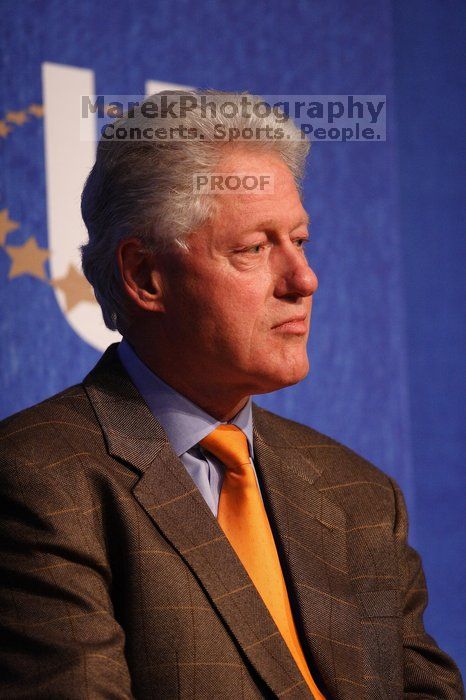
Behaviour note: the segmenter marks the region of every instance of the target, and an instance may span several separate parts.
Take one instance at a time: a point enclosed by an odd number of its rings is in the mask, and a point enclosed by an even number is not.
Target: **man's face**
[[[308,237],[308,220],[289,169],[278,156],[235,151],[224,157],[217,169],[218,173],[272,173],[274,177],[273,193],[216,195],[216,213],[210,223],[192,233],[188,239],[189,251],[172,252],[168,266],[162,275],[163,310],[162,333],[164,349],[172,353],[178,364],[181,383],[204,384],[224,390],[237,390],[245,395],[268,392],[296,383],[305,377],[308,371],[306,344],[309,332],[312,298],[318,280],[306,261],[303,246]]]

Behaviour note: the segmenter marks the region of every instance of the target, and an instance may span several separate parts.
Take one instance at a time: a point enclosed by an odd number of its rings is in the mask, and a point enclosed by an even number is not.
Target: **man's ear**
[[[161,273],[157,266],[157,256],[144,250],[142,242],[136,238],[128,238],[120,242],[117,251],[117,259],[123,286],[127,294],[138,307],[146,311],[159,311],[163,310],[162,294]]]

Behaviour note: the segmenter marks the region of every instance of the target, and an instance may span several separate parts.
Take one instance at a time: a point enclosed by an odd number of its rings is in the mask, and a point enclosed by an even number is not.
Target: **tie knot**
[[[246,435],[238,428],[231,424],[221,425],[200,441],[200,445],[214,455],[228,468],[239,468],[245,465],[250,465],[249,453]]]

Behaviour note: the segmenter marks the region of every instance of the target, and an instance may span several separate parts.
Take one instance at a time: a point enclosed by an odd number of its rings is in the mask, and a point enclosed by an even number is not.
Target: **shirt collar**
[[[180,456],[189,450],[222,423],[211,416],[198,406],[167,384],[143,363],[127,340],[123,339],[118,348],[119,357],[131,380],[142,396],[154,416],[163,427],[176,454]],[[234,424],[244,432],[247,438],[250,455],[253,459],[253,441],[251,396],[247,403],[228,423]]]

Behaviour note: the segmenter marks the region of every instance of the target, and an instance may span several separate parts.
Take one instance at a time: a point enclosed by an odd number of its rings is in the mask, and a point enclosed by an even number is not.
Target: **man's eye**
[[[261,243],[250,247],[245,250],[246,253],[258,254],[265,248],[265,244]]]
[[[298,238],[300,239],[296,239],[295,243],[298,248],[302,248],[302,250],[305,246],[305,245],[309,243],[309,239],[307,238]]]

